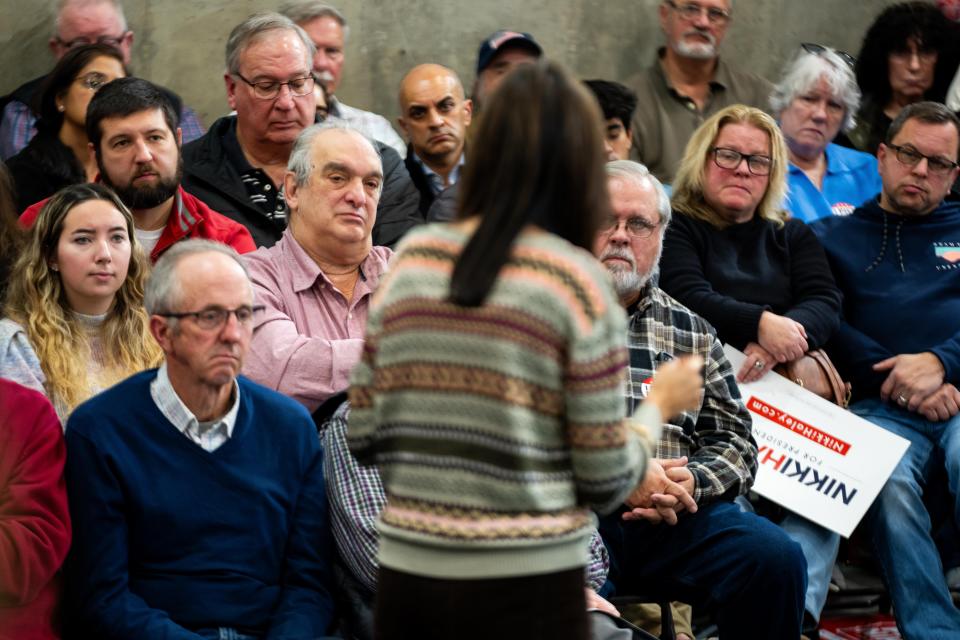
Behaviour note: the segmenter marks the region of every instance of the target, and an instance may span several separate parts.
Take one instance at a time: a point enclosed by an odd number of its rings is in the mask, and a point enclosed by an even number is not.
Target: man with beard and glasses
[[[732,17],[732,0],[664,0],[659,8],[659,20],[666,39],[666,46],[659,49],[655,63],[628,83],[635,91],[639,99],[633,122],[633,158],[645,164],[658,179],[667,183],[672,181],[687,142],[694,131],[707,117],[729,105],[740,103],[761,108],[767,105],[773,85],[758,76],[733,69],[720,60],[718,52]]]
[[[204,203],[185,191],[180,184],[182,175],[181,134],[173,107],[158,87],[143,79],[128,77],[109,83],[99,90],[88,106],[86,124],[90,147],[99,168],[99,181],[112,188],[133,214],[136,236],[154,262],[175,243],[186,238],[200,238],[218,241],[231,246],[239,253],[251,252],[256,248],[249,231],[242,225],[212,210]],[[22,225],[31,225],[45,200],[28,207],[21,218]]]
[[[658,368],[668,361],[696,354],[704,359],[701,407],[682,413],[664,424],[649,468],[653,469],[620,509],[600,519],[599,529],[610,555],[609,580],[616,596],[640,592],[649,597],[677,600],[709,608],[716,617],[721,638],[797,638],[801,630],[807,567],[801,548],[778,526],[752,513],[743,512],[733,500],[753,486],[757,465],[757,446],[751,434],[751,419],[740,396],[734,373],[712,326],[662,291],[650,280],[657,268],[664,232],[671,218],[670,202],[661,184],[643,166],[631,161],[617,161],[606,164],[612,213],[595,240],[594,253],[613,276],[615,289],[628,315],[629,378],[627,385],[627,403],[635,411],[646,400]],[[697,510],[687,510],[687,499],[692,497]]]

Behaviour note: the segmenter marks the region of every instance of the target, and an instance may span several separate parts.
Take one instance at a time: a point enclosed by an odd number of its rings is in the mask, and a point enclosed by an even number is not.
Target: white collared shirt
[[[151,396],[161,413],[185,436],[208,452],[212,452],[228,441],[232,435],[239,408],[239,386],[234,379],[233,401],[232,405],[226,414],[211,422],[201,423],[180,399],[172,385],[168,376],[166,363],[163,363],[150,387]]]

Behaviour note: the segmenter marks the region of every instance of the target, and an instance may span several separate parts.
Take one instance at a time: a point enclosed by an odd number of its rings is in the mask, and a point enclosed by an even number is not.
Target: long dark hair
[[[14,196],[15,190],[13,181],[4,164],[0,160],[0,316],[2,312],[5,295],[13,263],[19,255],[26,236],[19,226],[17,213],[14,206]]]
[[[460,183],[459,219],[480,215],[481,221],[456,263],[451,280],[451,300],[462,306],[479,306],[484,301],[508,257],[515,238],[526,225],[533,224],[589,251],[602,218],[610,213],[604,168],[602,117],[594,99],[581,84],[556,63],[543,60],[514,69],[484,105]]]
[[[39,102],[37,110],[39,114],[38,129],[58,133],[63,122],[63,113],[57,109],[57,99],[66,93],[86,65],[96,58],[105,56],[116,58],[127,72],[121,52],[112,46],[101,44],[90,44],[74,47],[67,51],[47,77],[39,94]]]
[[[938,55],[935,67],[933,84],[924,96],[925,100],[943,101],[959,62],[957,40],[960,29],[946,18],[936,6],[928,2],[912,1],[888,6],[876,19],[866,32],[856,64],[856,78],[864,97],[882,109],[891,99],[891,88],[889,82],[889,55],[894,52],[906,50],[909,39],[916,39],[920,51],[936,51]]]

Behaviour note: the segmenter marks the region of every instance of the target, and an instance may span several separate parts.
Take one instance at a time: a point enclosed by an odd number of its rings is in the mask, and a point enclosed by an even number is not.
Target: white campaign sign
[[[769,372],[756,382],[740,384],[741,393],[753,420],[753,434],[759,449],[757,477],[753,489],[761,495],[845,537],[849,537],[907,449],[909,442],[810,392],[782,376]],[[728,345],[723,347],[735,373],[740,368],[747,356]]]

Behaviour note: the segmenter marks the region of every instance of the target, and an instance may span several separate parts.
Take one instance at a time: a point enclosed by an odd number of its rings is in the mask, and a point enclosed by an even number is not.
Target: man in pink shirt
[[[313,412],[329,397],[347,388],[350,371],[360,358],[370,298],[385,271],[392,252],[388,247],[372,247],[371,234],[384,179],[380,157],[371,142],[355,130],[334,126],[315,125],[304,130],[296,140],[283,181],[289,212],[289,226],[274,246],[245,255],[257,302],[267,308],[258,318],[244,372],[249,378],[296,399]]]

